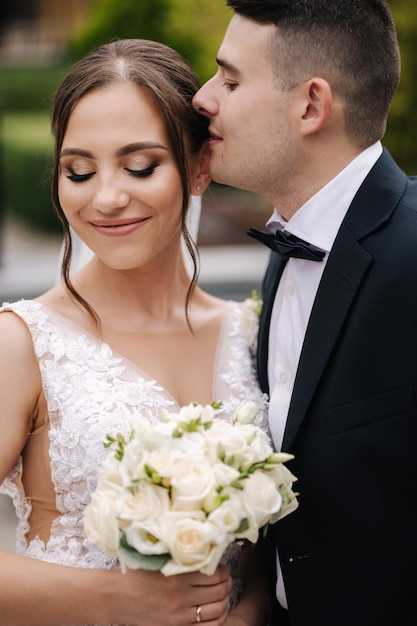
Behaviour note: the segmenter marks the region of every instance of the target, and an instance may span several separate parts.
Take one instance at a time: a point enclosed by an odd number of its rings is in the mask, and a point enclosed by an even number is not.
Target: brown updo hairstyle
[[[208,136],[208,120],[197,114],[192,105],[193,96],[202,84],[186,60],[174,50],[164,44],[144,39],[127,39],[116,41],[100,46],[74,65],[61,83],[54,97],[51,114],[52,133],[55,140],[52,187],[52,200],[64,231],[64,251],[61,272],[62,278],[70,295],[85,308],[98,325],[98,316],[88,302],[77,293],[70,280],[69,271],[72,254],[72,244],[69,226],[60,204],[58,192],[59,158],[70,115],[73,109],[81,98],[92,91],[115,84],[133,84],[146,91],[164,118],[171,149],[181,178],[183,193],[181,227],[186,246],[191,256],[194,268],[186,299],[186,315],[188,323],[188,309],[198,276],[198,251],[186,227],[186,217],[190,199],[191,157],[197,154]]]

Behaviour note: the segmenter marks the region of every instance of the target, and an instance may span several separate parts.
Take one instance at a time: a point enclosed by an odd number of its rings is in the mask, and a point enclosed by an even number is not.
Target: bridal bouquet
[[[123,571],[129,568],[160,570],[165,576],[197,570],[210,575],[214,572],[227,546],[237,540],[257,541],[261,529],[294,510],[298,505],[292,486],[295,478],[283,464],[291,455],[273,452],[267,435],[252,422],[259,408],[253,401],[244,401],[230,423],[215,416],[220,404],[206,405],[191,404],[180,409],[177,414],[162,411],[160,423],[154,424],[141,417],[136,418],[130,437],[106,437],[110,450],[91,501],[86,509],[84,521],[87,537],[101,548],[118,557]]]

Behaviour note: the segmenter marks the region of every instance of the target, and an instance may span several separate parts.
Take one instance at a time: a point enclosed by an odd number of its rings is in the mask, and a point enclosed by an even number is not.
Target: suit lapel
[[[368,253],[345,231],[338,236],[338,244],[328,261],[323,275],[309,322],[301,354],[289,411],[283,443],[283,449],[288,450],[303,420],[315,391],[322,375],[351,305],[372,260],[372,256]]]
[[[270,255],[270,260],[263,283],[262,296],[263,294],[263,305],[260,320],[258,339],[257,368],[260,385],[263,392],[269,394],[268,371],[269,332],[271,317],[275,294],[283,271],[287,261],[280,255],[274,252]]]
[[[372,262],[373,258],[360,241],[385,223],[389,219],[403,194],[407,183],[407,177],[396,165],[388,153],[385,151],[364,182],[351,205],[337,236],[328,260],[317,294],[308,325],[299,363],[283,441],[283,450],[289,449],[305,416],[353,301]],[[270,315],[273,306],[268,300],[265,315]],[[269,321],[263,323],[263,333],[268,335]],[[261,345],[267,345],[267,339],[263,336]],[[282,267],[275,285],[275,291],[282,272]],[[260,349],[260,359],[264,357]]]

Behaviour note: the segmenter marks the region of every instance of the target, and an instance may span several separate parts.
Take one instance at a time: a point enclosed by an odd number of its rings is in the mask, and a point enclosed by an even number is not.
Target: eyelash
[[[153,163],[149,166],[141,170],[133,170],[128,168],[124,168],[133,176],[138,177],[147,177],[152,175],[157,167],[158,163]]]
[[[78,183],[83,182],[87,180],[93,176],[93,173],[87,174],[83,174],[83,175],[72,172],[71,174],[67,175],[67,177],[70,181]]]
[[[124,169],[131,175],[135,177],[141,178],[145,178],[151,176],[154,172],[157,166],[157,163],[152,163],[150,166],[141,170],[134,170],[127,168]],[[66,176],[69,180],[75,183],[81,183],[90,179],[96,172],[92,172],[87,174],[77,174],[74,172],[72,172]]]
[[[224,82],[223,86],[228,90],[232,91],[237,87],[237,83],[232,83]]]

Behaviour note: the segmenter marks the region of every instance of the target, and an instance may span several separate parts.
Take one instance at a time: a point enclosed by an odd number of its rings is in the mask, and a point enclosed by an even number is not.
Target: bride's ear
[[[206,142],[196,158],[195,172],[193,178],[191,188],[191,195],[202,195],[208,186],[211,180],[209,170],[210,150]]]

